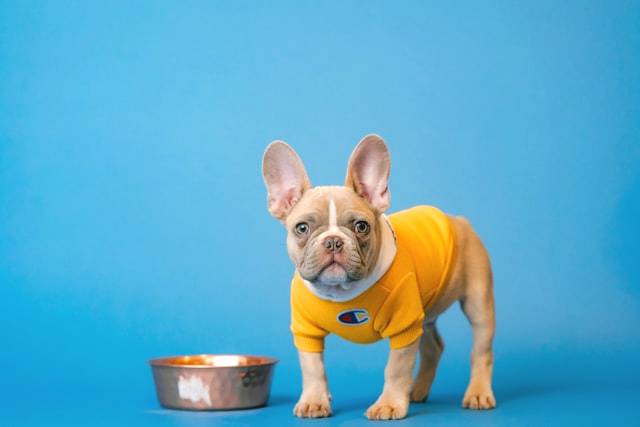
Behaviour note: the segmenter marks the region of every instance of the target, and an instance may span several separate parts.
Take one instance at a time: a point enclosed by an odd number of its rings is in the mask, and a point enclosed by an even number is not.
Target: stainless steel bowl
[[[158,400],[162,406],[174,409],[201,410],[222,410],[252,408],[266,405],[269,396],[273,372],[277,360],[269,357],[244,355],[213,355],[203,354],[168,357],[149,360],[155,382]]]

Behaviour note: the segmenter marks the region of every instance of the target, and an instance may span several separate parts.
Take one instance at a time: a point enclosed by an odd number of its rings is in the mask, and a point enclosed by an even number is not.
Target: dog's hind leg
[[[436,372],[437,367],[444,348],[444,343],[438,332],[435,321],[424,324],[424,332],[421,338],[419,347],[420,359],[420,365],[412,386],[410,397],[412,402],[424,402],[428,397]]]
[[[489,258],[483,245],[475,233],[471,231],[468,235],[466,251],[466,264],[464,294],[460,301],[461,307],[471,325],[473,334],[473,342],[471,354],[471,375],[469,384],[463,398],[463,407],[471,409],[490,409],[496,407],[496,401],[492,389],[493,352],[492,345],[495,332],[495,315],[492,276]]]

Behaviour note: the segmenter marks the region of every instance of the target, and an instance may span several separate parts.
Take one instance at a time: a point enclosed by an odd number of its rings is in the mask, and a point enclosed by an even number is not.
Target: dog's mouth
[[[310,252],[303,257],[302,262],[298,267],[298,270],[304,279],[316,286],[326,286],[330,287],[339,286],[345,288],[350,288],[351,282],[362,279],[363,269],[359,262],[360,258],[358,255],[348,251],[341,251],[343,252],[329,254],[321,252],[319,253]]]
[[[322,268],[319,275],[324,274],[322,273],[333,274],[337,274],[341,272],[345,272],[346,274],[346,268],[340,263],[334,260],[326,265],[326,266]]]
[[[360,278],[346,266],[336,260],[332,260],[323,267],[313,281],[316,284],[326,286],[339,286],[345,289],[350,287],[351,282]]]

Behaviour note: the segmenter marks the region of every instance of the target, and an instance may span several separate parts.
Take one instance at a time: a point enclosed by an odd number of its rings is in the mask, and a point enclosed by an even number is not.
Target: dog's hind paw
[[[428,393],[424,390],[414,389],[413,391],[412,389],[410,396],[410,400],[411,402],[420,403],[424,403],[428,398]]]
[[[412,389],[410,393],[410,401],[420,403],[425,402],[428,398],[431,384],[423,381],[416,379],[413,384]]]

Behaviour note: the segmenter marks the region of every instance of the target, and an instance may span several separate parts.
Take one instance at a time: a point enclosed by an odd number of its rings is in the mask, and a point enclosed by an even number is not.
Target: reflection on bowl
[[[242,355],[217,355],[203,354],[178,356],[154,359],[148,362],[151,366],[159,402],[164,407],[176,409],[203,410],[239,409],[257,407],[266,405],[269,396],[273,372],[277,360],[270,357]]]

